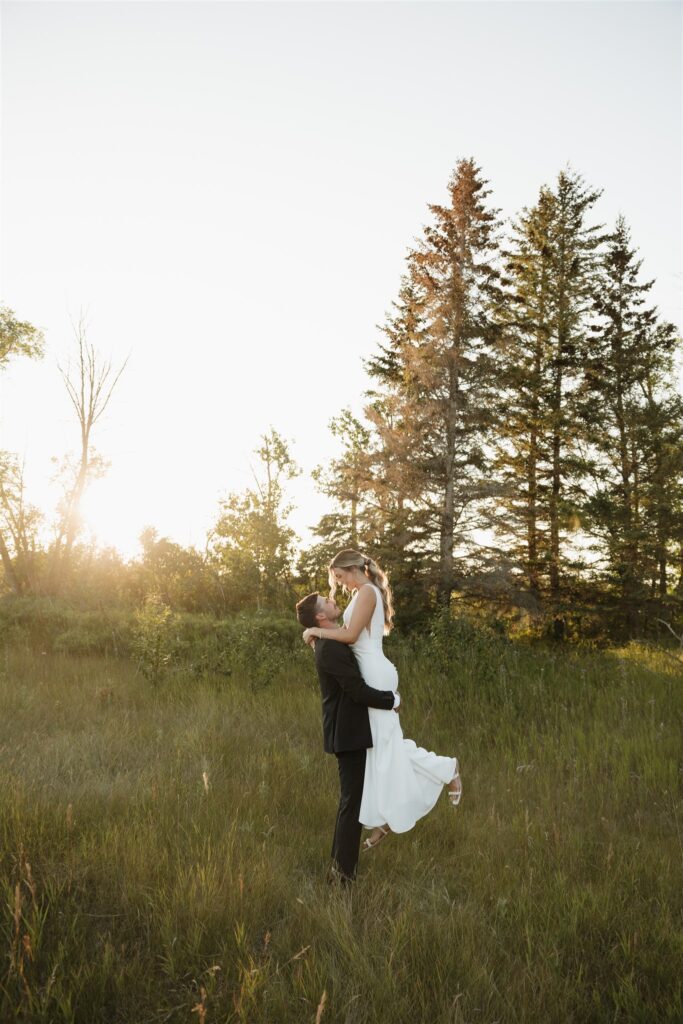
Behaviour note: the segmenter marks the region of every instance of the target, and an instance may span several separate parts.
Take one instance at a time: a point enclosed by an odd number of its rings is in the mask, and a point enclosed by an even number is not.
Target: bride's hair
[[[394,611],[392,591],[386,575],[379,565],[370,557],[364,555],[354,549],[344,549],[336,554],[329,566],[330,599],[334,600],[337,588],[337,583],[334,573],[334,569],[345,569],[358,568],[364,573],[371,583],[378,587],[381,592],[384,610],[384,631],[385,635],[389,633],[393,626]]]

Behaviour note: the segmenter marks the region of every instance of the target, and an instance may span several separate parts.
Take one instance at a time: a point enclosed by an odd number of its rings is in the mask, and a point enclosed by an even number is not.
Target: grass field
[[[196,680],[178,671],[155,689],[127,661],[0,651],[0,876],[2,885],[0,1022],[208,1022],[329,1022],[609,1024],[683,1021],[682,858],[681,816],[683,673],[672,660],[634,647],[615,652],[556,652],[504,645],[463,644],[442,662],[397,646],[404,733],[430,749],[460,758],[465,795],[456,810],[443,798],[414,830],[362,855],[359,878],[352,894],[329,889],[325,876],[338,794],[336,760],[322,751],[319,695],[308,655],[283,662],[268,685],[253,687],[237,678]]]

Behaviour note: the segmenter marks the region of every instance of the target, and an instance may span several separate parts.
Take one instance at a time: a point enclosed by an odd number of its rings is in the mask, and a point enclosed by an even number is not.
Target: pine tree
[[[671,389],[658,395],[646,384],[647,396],[643,411],[640,439],[642,465],[640,482],[642,514],[645,527],[643,549],[649,587],[651,597],[657,596],[661,602],[670,595],[669,578],[669,566],[683,540],[683,399]]]
[[[578,443],[576,397],[594,287],[599,247],[606,237],[600,234],[601,226],[586,226],[587,214],[602,192],[587,188],[579,174],[562,170],[553,189],[544,186],[533,209],[525,209],[513,226],[513,237],[504,254],[511,288],[502,318],[497,363],[501,388],[496,466],[506,488],[500,504],[506,515],[496,517],[499,529],[508,527],[513,537],[513,553],[518,557],[536,605],[545,597],[558,635],[562,633],[562,570],[567,558],[562,548],[563,535],[577,524],[573,487]]]
[[[560,530],[573,510],[563,503],[563,481],[571,472],[571,456],[573,452],[577,418],[574,397],[577,371],[585,344],[586,322],[594,293],[595,273],[599,247],[606,237],[599,233],[603,225],[585,226],[586,214],[603,192],[584,187],[582,176],[562,171],[559,175],[554,195],[556,206],[551,248],[553,297],[553,348],[550,365],[551,381],[549,400],[551,419],[551,450],[552,454],[548,514],[550,536],[549,555],[549,575],[551,608],[559,625],[560,589]]]
[[[466,538],[475,521],[476,502],[486,493],[487,463],[483,442],[490,420],[486,396],[490,381],[490,353],[497,327],[492,311],[500,299],[499,272],[494,263],[497,251],[498,210],[488,209],[485,200],[490,193],[473,159],[459,161],[448,185],[450,205],[428,205],[434,219],[407,258],[408,272],[402,283],[395,314],[389,317],[384,331],[389,341],[368,364],[369,373],[380,385],[368,412],[380,437],[385,463],[401,480],[402,504],[414,546],[437,561],[436,584],[439,604],[447,607],[458,580],[455,551],[457,543]]]
[[[491,523],[497,534],[512,541],[506,545],[508,556],[520,566],[531,600],[531,607],[538,612],[547,583],[546,577],[550,554],[547,519],[550,455],[550,417],[548,403],[548,370],[552,353],[553,312],[551,247],[556,204],[552,191],[543,187],[534,208],[526,208],[512,226],[511,248],[504,251],[510,289],[501,317],[502,330],[496,355],[498,384],[495,470],[501,482],[501,491]]]
[[[677,474],[676,456],[680,449],[680,401],[671,393],[672,357],[678,338],[673,324],[659,322],[657,307],[645,307],[646,295],[655,281],[638,282],[642,260],[637,260],[624,217],[619,217],[601,259],[593,300],[594,320],[585,350],[583,379],[578,400],[585,441],[583,470],[587,477],[581,510],[588,528],[602,541],[606,554],[607,580],[616,587],[627,630],[633,633],[655,562],[660,595],[667,594],[666,569],[667,553],[675,527],[670,518]]]

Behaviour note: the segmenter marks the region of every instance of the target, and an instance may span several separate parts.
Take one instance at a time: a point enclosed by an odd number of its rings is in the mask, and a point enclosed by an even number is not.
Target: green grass
[[[682,1021],[681,733],[683,674],[672,660],[632,647],[622,651],[558,653],[504,645],[462,642],[448,667],[398,644],[395,649],[402,682],[404,733],[430,749],[460,757],[465,795],[455,811],[444,798],[413,830],[362,856],[359,879],[352,894],[330,890],[324,881],[338,794],[336,760],[322,751],[318,686],[307,660],[284,661],[269,685],[251,685],[235,677],[198,680],[180,671],[154,689],[125,661],[4,651],[0,661],[0,946],[0,1022],[242,1022],[270,1024],[396,1022],[438,1024]]]

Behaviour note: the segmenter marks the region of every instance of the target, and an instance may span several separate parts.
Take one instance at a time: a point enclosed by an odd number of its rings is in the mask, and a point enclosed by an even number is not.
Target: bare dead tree
[[[74,325],[77,347],[77,366],[74,374],[68,364],[66,369],[57,365],[78,420],[81,440],[80,457],[75,468],[73,480],[66,493],[57,535],[53,549],[53,568],[54,578],[68,568],[75,539],[78,533],[80,504],[88,483],[101,465],[101,459],[93,452],[92,439],[93,428],[103,415],[110,401],[113,391],[129,359],[115,372],[110,361],[104,361],[87,338],[85,320],[81,312],[78,323]]]

